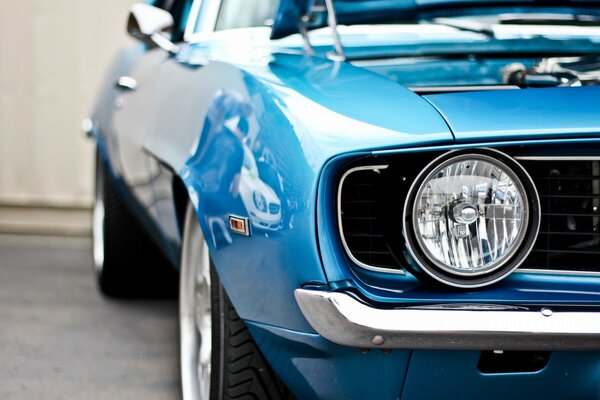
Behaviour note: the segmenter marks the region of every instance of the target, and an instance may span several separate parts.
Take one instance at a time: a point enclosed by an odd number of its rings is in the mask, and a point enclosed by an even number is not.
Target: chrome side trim
[[[590,271],[582,271],[560,270],[538,269],[519,268],[512,273],[538,274],[560,275],[563,276],[591,276],[595,277],[600,276],[600,272]]]
[[[397,270],[372,266],[359,261],[352,253],[346,241],[343,230],[341,208],[341,204],[343,185],[347,177],[353,173],[359,171],[369,170],[378,171],[388,168],[388,165],[373,165],[371,166],[363,166],[350,169],[343,174],[338,185],[337,200],[337,213],[338,229],[344,250],[350,259],[358,266],[371,271],[403,275],[405,274],[403,270]]]
[[[408,86],[407,88],[412,91],[418,94],[423,95],[433,94],[466,92],[481,91],[506,90],[520,90],[520,87],[512,85],[465,85],[463,86]]]
[[[600,307],[592,308],[587,311],[553,311],[547,307],[536,311],[521,311],[509,308],[486,307],[482,305],[465,309],[464,307],[448,308],[440,304],[439,309],[421,308],[378,309],[364,304],[348,294],[340,292],[324,292],[297,288],[295,296],[299,306],[311,326],[323,337],[339,345],[367,349],[371,348],[388,349],[447,349],[482,350],[600,350]]]
[[[518,156],[514,157],[516,160],[533,161],[554,161],[552,160],[561,161],[600,161],[600,156]]]

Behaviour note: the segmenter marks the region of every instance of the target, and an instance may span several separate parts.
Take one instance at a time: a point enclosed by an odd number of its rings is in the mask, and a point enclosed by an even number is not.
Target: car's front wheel
[[[211,260],[207,245],[201,231],[193,208],[188,206],[185,222],[180,277],[180,303],[179,307],[180,331],[180,347],[182,394],[184,400],[213,400],[247,398],[260,399],[292,399],[291,393],[272,371],[254,342],[247,328],[236,312],[222,286]]]

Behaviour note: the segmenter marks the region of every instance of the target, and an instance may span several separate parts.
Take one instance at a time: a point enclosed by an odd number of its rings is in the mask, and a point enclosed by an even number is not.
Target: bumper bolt
[[[542,315],[548,317],[550,317],[553,313],[553,311],[551,309],[547,308],[543,308],[541,311]]]
[[[375,335],[372,340],[372,344],[377,346],[382,345],[385,341],[385,339],[380,335]]]

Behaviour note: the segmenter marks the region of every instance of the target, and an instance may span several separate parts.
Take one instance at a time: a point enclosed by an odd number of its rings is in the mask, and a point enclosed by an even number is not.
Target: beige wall
[[[93,145],[81,135],[80,123],[88,114],[104,73],[117,48],[129,41],[124,32],[127,10],[134,0],[22,0],[16,1],[0,0],[0,205],[88,206],[92,199]]]

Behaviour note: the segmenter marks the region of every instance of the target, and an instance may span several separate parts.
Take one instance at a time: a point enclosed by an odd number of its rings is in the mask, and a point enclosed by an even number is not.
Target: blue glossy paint
[[[313,215],[316,172],[306,160],[301,141],[271,91],[254,78],[239,70],[231,70],[229,82],[221,82],[206,113],[207,117],[201,130],[195,133],[198,140],[192,154],[180,171],[197,211],[211,254],[224,285],[242,317],[307,331],[311,330],[298,311],[292,290],[308,280],[325,281],[314,239]],[[256,198],[270,196],[277,199],[277,203],[269,203],[265,208],[270,209],[272,204],[277,204],[280,217],[268,228],[260,225],[266,219],[260,215]],[[249,218],[252,224],[250,238],[233,234],[229,229],[228,218],[231,214]],[[292,251],[300,242],[305,251],[299,254]]]
[[[600,86],[585,87],[479,92],[432,95],[426,97],[440,112],[446,119],[459,143],[469,143],[481,141],[488,141],[492,138],[497,141],[533,138],[531,139],[558,137],[597,137],[600,132],[600,115],[597,104],[600,97]]]
[[[477,366],[480,353],[475,351],[414,351],[411,358],[410,366],[406,379],[406,383],[401,399],[406,400],[451,399],[477,400],[482,399],[512,399],[583,400],[598,399],[600,395],[600,352],[553,352],[547,365],[542,371],[531,373],[483,374],[478,371]]]
[[[580,400],[597,399],[600,395],[600,352],[553,352],[548,363],[541,371],[525,373],[510,373],[484,374],[479,371],[478,364],[481,351],[456,351],[396,350],[386,353],[376,350],[362,352],[333,344],[317,335],[292,331],[247,321],[248,326],[254,339],[278,374],[298,398],[309,400],[316,399],[336,399],[359,400],[367,399],[390,400],[469,399],[478,400],[483,398],[493,400],[515,399]]]
[[[282,99],[289,108],[289,115],[302,125],[305,135],[322,150],[322,162],[337,154],[349,151],[355,151],[365,148],[383,148],[392,145],[396,146],[400,143],[404,146],[443,143],[452,139],[446,124],[439,114],[417,95],[405,88],[378,75],[350,65],[317,58],[279,54],[274,56],[273,62],[269,66],[271,72],[277,80],[273,89],[282,91]],[[371,108],[367,105],[378,105]]]
[[[373,302],[401,304],[457,302],[481,302],[511,304],[527,304],[600,305],[600,280],[595,277],[516,273],[500,283],[482,290],[458,291],[435,288],[425,286],[409,273],[403,274],[393,274],[369,271],[356,267],[347,256],[342,246],[338,232],[336,208],[336,192],[340,174],[350,162],[372,154],[376,155],[370,163],[376,164],[383,161],[378,161],[377,155],[385,156],[423,151],[424,147],[383,151],[366,152],[342,155],[333,159],[325,166],[320,183],[317,214],[319,246],[324,267],[331,286],[336,289],[348,289],[357,290]],[[523,141],[503,144],[506,145],[539,148],[550,143],[572,143],[572,140],[555,141],[547,140],[531,142]],[[478,143],[465,145],[439,146],[428,150],[449,151],[458,148],[478,147]],[[485,147],[494,146],[502,148],[502,143],[485,143]],[[598,143],[598,139],[581,142],[584,147],[588,143]],[[398,235],[402,234],[399,227]]]
[[[166,140],[148,143],[146,148],[158,157],[177,165],[179,157],[188,157],[179,172],[192,196],[214,261],[233,302],[243,318],[297,330],[312,331],[298,310],[292,291],[304,283],[314,281],[326,282],[315,237],[316,191],[321,168],[337,152],[377,146],[383,149],[402,143],[415,145],[451,143],[452,138],[444,121],[427,102],[408,90],[374,73],[367,73],[350,65],[298,55],[273,55],[269,63],[236,68],[215,62],[190,73],[205,87],[204,98],[212,91],[213,100],[202,113],[207,116],[201,129],[186,133],[186,143],[196,143],[190,155],[172,135]],[[264,219],[256,215],[256,209],[240,190],[240,178],[252,192],[275,195],[281,205],[281,220],[273,227],[264,229],[259,226]],[[252,224],[252,238],[246,238],[229,233],[227,217],[230,213],[249,218]],[[367,104],[381,104],[375,112],[352,101],[357,95]],[[204,84],[201,76],[212,77],[220,74],[229,78]],[[258,165],[254,178],[250,178],[253,163]],[[302,245],[302,252],[294,251]]]
[[[474,364],[479,352],[416,352],[404,351],[366,353],[335,345],[315,334],[298,309],[292,290],[310,282],[326,288],[358,290],[368,301],[385,303],[480,302],[535,304],[600,304],[600,283],[597,278],[518,274],[491,288],[470,292],[453,292],[426,288],[411,276],[363,272],[353,267],[342,250],[336,226],[335,195],[339,174],[350,162],[366,156],[375,156],[375,161],[389,155],[475,146],[536,145],[567,138],[569,143],[588,143],[599,133],[600,125],[594,101],[600,93],[596,88],[537,90],[436,95],[423,99],[399,84],[410,82],[455,81],[456,75],[424,72],[418,65],[400,67],[392,64],[369,70],[319,57],[331,47],[328,35],[315,33],[316,57],[302,56],[298,37],[270,43],[266,32],[257,38],[221,37],[195,44],[184,44],[178,57],[158,57],[145,87],[152,102],[145,115],[130,115],[133,121],[140,117],[146,129],[140,133],[135,151],[149,155],[146,172],[154,192],[151,202],[135,195],[129,202],[163,230],[155,235],[176,253],[180,238],[171,180],[182,179],[196,211],[220,277],[239,314],[246,320],[257,343],[275,369],[299,398],[365,399],[438,398],[485,395],[490,398],[506,398],[509,386],[513,398],[543,397],[560,399],[567,392],[584,399],[598,397],[598,353],[555,353],[549,366],[539,374],[482,377]],[[411,33],[403,29],[366,36],[350,29],[343,39],[348,55],[394,55],[511,53],[534,50],[564,52],[600,49],[598,39],[566,41],[537,37],[490,40],[479,34],[449,30],[443,35],[428,33],[426,28]],[[125,54],[110,73],[96,113],[100,148],[119,179],[134,193],[135,182],[124,173],[119,146],[125,132],[115,132],[115,113],[129,113],[128,104],[115,112],[116,92],[110,88],[118,75],[136,75],[140,57],[146,57],[142,47]],[[501,67],[497,62],[466,58],[461,68],[462,83],[492,83]],[[229,214],[250,218],[252,237],[231,234],[227,226]],[[344,1],[336,4],[350,15],[362,7],[398,6],[396,1]],[[303,2],[282,1],[292,15]]]
[[[362,352],[356,349],[336,345],[315,334],[309,334],[287,330],[271,326],[259,324],[249,321],[247,324],[255,340],[259,345],[263,353],[282,379],[299,400],[327,400],[331,399],[360,400],[369,399],[394,400],[400,398],[411,354],[410,350],[398,350],[387,353],[377,350]]]
[[[424,87],[470,85],[502,85],[503,70],[506,65],[512,63],[518,63],[523,65],[527,68],[531,68],[539,61],[539,57],[532,57],[526,58],[511,58],[487,59],[483,58],[475,61],[470,57],[452,59],[441,57],[425,58],[409,63],[403,62],[378,64],[372,65],[366,64],[364,68],[382,75],[402,85],[410,87]]]

